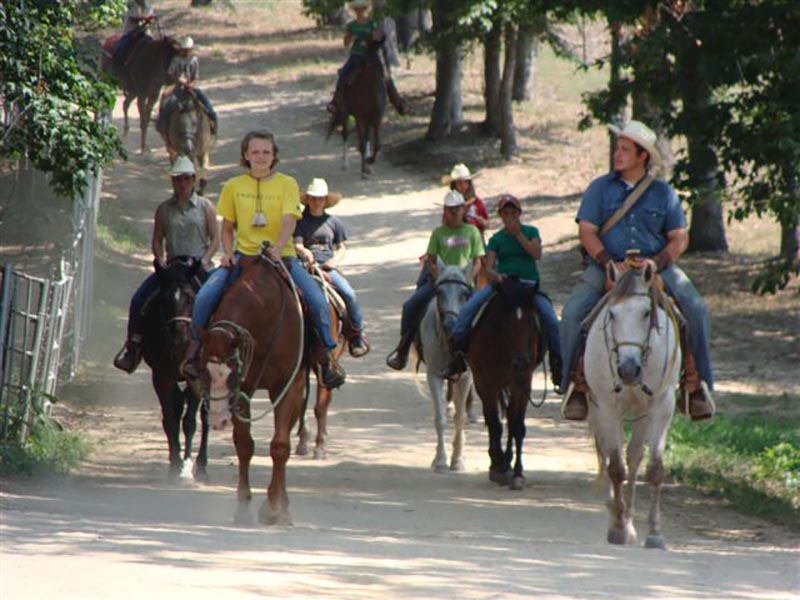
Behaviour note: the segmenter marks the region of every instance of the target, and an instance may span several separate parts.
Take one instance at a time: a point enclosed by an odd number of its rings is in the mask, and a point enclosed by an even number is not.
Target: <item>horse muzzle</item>
[[[617,373],[623,384],[629,386],[638,384],[641,382],[642,374],[642,367],[640,362],[632,358],[627,358],[620,362],[617,367]]]

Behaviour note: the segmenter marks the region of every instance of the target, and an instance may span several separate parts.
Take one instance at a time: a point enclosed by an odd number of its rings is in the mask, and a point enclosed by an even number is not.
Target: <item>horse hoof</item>
[[[151,149],[147,146],[142,146],[140,150],[140,153],[143,155],[149,154],[151,153]]]
[[[446,460],[440,461],[434,460],[431,465],[431,468],[437,473],[444,473],[448,472],[449,468]]]
[[[237,510],[234,516],[234,524],[240,526],[249,527],[253,526],[255,522],[252,515],[248,505],[240,505]]]
[[[608,543],[622,545],[626,544],[626,536],[624,531],[619,529],[609,529],[608,533],[607,538]]]
[[[196,466],[193,474],[195,482],[205,484],[209,483],[210,479],[205,466]]]
[[[265,500],[262,504],[258,512],[258,517],[260,522],[265,525],[272,526],[292,526],[293,523],[289,514],[288,511],[282,510],[275,511],[270,508],[268,501]]]
[[[474,424],[478,423],[478,416],[473,413],[468,413],[468,421],[470,424]]]
[[[313,455],[313,458],[317,460],[323,460],[327,458],[327,451],[323,448],[316,448]]]
[[[666,546],[662,536],[658,535],[649,535],[646,540],[645,544],[645,548],[649,549],[653,549],[666,550]]]
[[[450,469],[450,470],[456,472],[464,472],[465,470],[465,465],[463,460],[457,460],[459,461],[451,462]]]
[[[184,481],[189,481],[193,479],[193,462],[191,458],[184,460],[180,469],[179,478]]]
[[[298,456],[307,456],[308,454],[308,447],[306,442],[299,442],[296,447],[295,454]]]
[[[524,477],[520,476],[516,476],[511,479],[509,486],[510,490],[519,491],[524,489]]]
[[[509,479],[510,477],[508,472],[499,472],[490,470],[489,475],[489,480],[497,484],[502,486],[509,485]]]

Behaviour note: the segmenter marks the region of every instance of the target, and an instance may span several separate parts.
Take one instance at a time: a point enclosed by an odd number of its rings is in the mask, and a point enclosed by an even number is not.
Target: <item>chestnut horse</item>
[[[203,194],[207,182],[206,177],[210,165],[209,154],[213,137],[211,133],[210,119],[193,91],[189,86],[178,84],[173,92],[176,97],[177,106],[166,125],[166,129],[162,134],[171,164],[180,155],[190,158],[195,166],[198,179],[198,193]]]
[[[542,349],[541,328],[533,303],[535,287],[511,280],[505,280],[497,286],[497,292],[489,301],[471,335],[471,340],[467,359],[472,372],[475,388],[482,401],[484,417],[489,433],[490,480],[515,490],[522,490],[524,482],[522,459],[523,442],[525,435],[525,415],[530,396],[532,375],[537,365],[542,362]],[[508,430],[505,451],[502,445],[503,427],[500,416],[501,410],[505,410]],[[513,461],[513,474],[509,472]]]
[[[119,68],[110,61],[115,47],[114,38],[110,38],[104,43],[100,66],[102,71],[109,73],[118,79],[123,92],[124,135],[128,135],[129,127],[128,110],[132,102],[136,98],[140,121],[141,142],[140,149],[142,153],[149,151],[146,142],[147,131],[151,118],[151,114],[159,95],[161,89],[168,81],[167,71],[173,57],[179,53],[175,40],[169,37],[156,40],[147,37],[130,50],[130,58]]]
[[[142,357],[151,369],[152,383],[162,408],[162,423],[169,447],[169,472],[171,478],[190,478],[193,474],[196,480],[207,480],[208,411],[205,406],[201,410],[201,440],[196,463],[192,465],[192,443],[196,428],[196,419],[201,400],[188,385],[182,392],[178,383],[184,379],[178,370],[190,339],[189,328],[197,284],[195,280],[199,273],[202,262],[192,259],[175,258],[164,268],[156,261],[156,270],[160,289],[144,309],[144,327],[142,339]],[[182,457],[180,438],[181,427],[184,433],[185,443]]]
[[[239,504],[235,519],[237,523],[246,524],[251,522],[249,503],[252,497],[249,479],[249,466],[254,453],[254,443],[251,433],[251,411],[250,400],[257,389],[267,389],[274,414],[274,433],[269,447],[273,466],[267,497],[258,512],[259,521],[265,524],[291,524],[286,487],[286,466],[290,453],[290,434],[303,408],[307,366],[304,360],[304,324],[299,298],[283,265],[260,255],[240,258],[241,275],[226,293],[211,318],[209,329],[200,332],[202,347],[200,358],[200,385],[204,399],[210,406],[211,423],[214,428],[223,428],[229,420],[233,426],[233,440],[239,463],[237,494]]]

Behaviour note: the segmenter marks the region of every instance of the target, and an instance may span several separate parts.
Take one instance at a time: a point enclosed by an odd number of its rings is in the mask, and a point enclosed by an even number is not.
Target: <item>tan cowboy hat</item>
[[[465,206],[465,201],[462,194],[455,190],[450,190],[445,194],[442,206],[446,208],[461,206]]]
[[[328,208],[334,206],[341,200],[342,195],[339,193],[330,192],[326,181],[322,178],[313,178],[307,188],[305,193],[301,194],[301,202],[307,205],[308,197],[321,198],[326,198],[325,207]]]
[[[623,128],[612,125],[608,125],[609,130],[616,136],[628,138],[636,143],[646,150],[650,156],[650,162],[652,166],[659,166],[662,162],[662,157],[656,146],[657,137],[656,133],[640,121],[632,120],[626,123]]]
[[[194,42],[192,38],[187,35],[180,40],[179,46],[181,50],[191,50],[194,46]]]
[[[177,157],[171,167],[170,176],[175,177],[188,174],[191,175],[196,175],[194,164],[188,157],[182,155]]]
[[[456,163],[451,170],[449,174],[442,176],[441,180],[443,185],[450,185],[453,181],[464,180],[471,180],[476,176],[478,172],[474,173],[471,173],[468,167],[463,163]]]

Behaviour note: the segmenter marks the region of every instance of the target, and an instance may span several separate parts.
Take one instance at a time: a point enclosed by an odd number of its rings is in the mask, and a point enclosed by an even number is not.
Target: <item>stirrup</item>
[[[359,335],[351,339],[348,343],[348,350],[351,356],[355,358],[360,358],[368,354],[371,349],[371,346],[363,335]]]
[[[692,421],[697,421],[712,418],[716,412],[716,406],[707,384],[704,380],[699,380],[700,389],[690,392],[685,389],[680,390],[681,395],[678,402],[678,407],[679,411]],[[703,400],[709,407],[709,412],[697,414],[692,414],[692,396],[699,392],[702,394]]]
[[[387,356],[386,361],[387,366],[395,370],[401,371],[405,369],[408,361],[408,354],[402,355],[401,354],[399,349],[395,349]]]
[[[323,387],[330,389],[336,389],[345,383],[346,379],[346,375],[342,368],[332,359],[329,359],[321,364],[321,377]]]
[[[560,410],[562,418],[575,421],[582,421],[586,419],[588,415],[588,399],[583,392],[577,392],[575,382],[571,381],[569,384],[563,399]],[[568,406],[570,400],[572,399],[576,392],[583,395],[583,406],[576,408],[576,403],[572,403],[571,410]],[[581,403],[576,397],[575,402]]]

